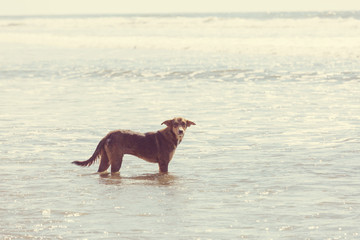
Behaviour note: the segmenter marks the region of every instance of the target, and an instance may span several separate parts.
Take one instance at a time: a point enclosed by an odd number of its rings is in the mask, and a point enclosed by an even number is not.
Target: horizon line
[[[159,16],[164,15],[164,16],[169,15],[204,15],[209,14],[207,15],[224,14],[222,15],[231,14],[265,14],[288,13],[329,13],[327,14],[336,13],[344,13],[349,12],[353,13],[360,12],[360,10],[302,10],[278,10],[274,11],[222,11],[216,12],[212,11],[206,12],[196,12],[198,11],[190,12],[144,12],[110,13],[45,13],[36,13],[14,14],[0,14],[0,17],[54,17],[59,16],[57,17],[66,16],[132,16],[137,15],[150,16],[155,15]]]

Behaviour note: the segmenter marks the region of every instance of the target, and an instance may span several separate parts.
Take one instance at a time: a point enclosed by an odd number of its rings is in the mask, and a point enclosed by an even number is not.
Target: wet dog
[[[134,155],[149,162],[158,163],[160,172],[164,173],[168,172],[168,166],[174,154],[177,147],[183,139],[186,129],[192,125],[197,125],[193,122],[180,117],[169,120],[163,122],[167,127],[156,132],[139,133],[128,130],[118,130],[110,132],[101,140],[92,156],[86,161],[74,161],[73,163],[80,166],[91,166],[99,156],[101,158],[98,172],[104,172],[111,166],[111,173],[119,172],[121,167],[124,154],[129,154]]]

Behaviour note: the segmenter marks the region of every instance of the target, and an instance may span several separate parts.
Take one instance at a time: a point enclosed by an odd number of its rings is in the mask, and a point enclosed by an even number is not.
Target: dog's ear
[[[170,126],[172,126],[173,122],[173,120],[168,120],[164,121],[161,125],[165,124],[165,125],[169,127]]]
[[[185,122],[187,123],[187,127],[190,127],[192,125],[197,125],[193,122],[188,120]]]

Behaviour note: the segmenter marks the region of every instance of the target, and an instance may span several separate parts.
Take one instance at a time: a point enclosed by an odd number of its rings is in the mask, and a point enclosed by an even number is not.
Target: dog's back
[[[159,151],[159,147],[157,143],[157,133],[153,132],[142,134],[144,133],[139,133],[128,130],[119,130],[110,133],[107,138],[107,147],[110,149],[121,149],[121,154],[129,154],[134,155],[140,158],[150,162],[157,162],[157,159]]]

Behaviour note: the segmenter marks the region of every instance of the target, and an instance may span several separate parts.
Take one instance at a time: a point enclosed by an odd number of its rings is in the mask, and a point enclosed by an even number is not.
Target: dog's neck
[[[183,137],[179,137],[179,139],[173,131],[172,131],[170,127],[167,127],[163,129],[158,131],[161,135],[163,135],[166,139],[170,139],[171,143],[174,147],[176,150],[176,148],[180,143],[181,142]]]

